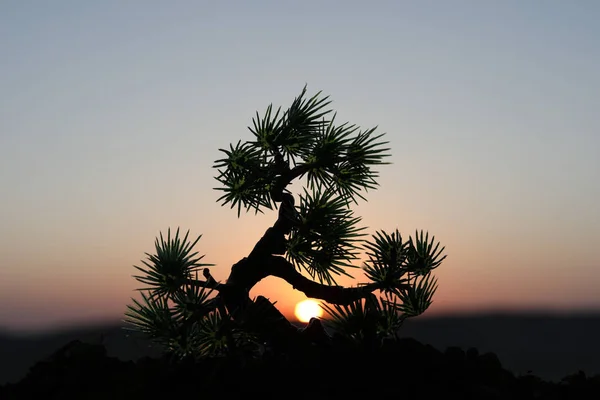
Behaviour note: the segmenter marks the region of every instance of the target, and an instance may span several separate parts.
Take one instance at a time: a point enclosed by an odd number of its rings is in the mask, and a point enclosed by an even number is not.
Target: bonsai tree
[[[253,139],[221,150],[225,157],[214,162],[222,196],[217,200],[237,210],[238,218],[242,210],[262,213],[266,210],[278,210],[275,222],[258,241],[249,255],[233,265],[226,281],[216,282],[202,256],[193,250],[202,235],[193,240],[177,231],[172,236],[170,230],[156,239],[154,254],[148,254],[134,279],[148,286],[140,289],[143,297],[127,307],[126,321],[180,357],[202,357],[242,351],[256,352],[266,344],[283,347],[301,333],[264,297],[250,298],[249,291],[260,281],[269,276],[281,278],[308,297],[322,300],[324,309],[329,316],[325,321],[342,337],[355,342],[375,341],[394,336],[404,320],[421,314],[430,306],[437,284],[432,272],[445,258],[439,244],[422,231],[404,240],[399,232],[376,231],[369,239],[349,206],[363,198],[363,192],[378,187],[376,166],[384,165],[389,150],[375,128],[364,130],[348,123],[335,124],[335,115],[328,107],[330,100],[317,94],[307,99],[306,86],[285,112],[269,105],[262,117],[257,113],[250,130]],[[350,287],[342,287],[335,282],[340,275],[350,276],[361,251],[365,251],[364,273],[369,282]],[[302,192],[293,194],[288,187],[297,179],[303,183]],[[310,330],[323,332],[319,320],[311,320]]]

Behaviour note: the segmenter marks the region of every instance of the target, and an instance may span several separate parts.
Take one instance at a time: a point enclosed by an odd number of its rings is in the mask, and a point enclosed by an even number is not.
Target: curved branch
[[[292,228],[297,222],[295,218],[296,211],[294,207],[294,197],[288,193],[282,193],[281,198],[281,205],[279,209],[278,218],[274,225],[266,231],[262,238],[257,243],[250,254],[248,258],[253,260],[274,254],[284,254],[286,250],[286,246],[285,235],[289,234]]]
[[[291,169],[287,169],[283,174],[279,175],[271,191],[271,198],[276,202],[282,201],[283,197],[282,198],[283,191],[294,179],[306,173],[310,170],[311,166],[308,164],[300,164]]]
[[[329,303],[334,304],[343,305],[351,303],[356,300],[364,298],[376,290],[383,289],[385,287],[378,283],[370,283],[357,287],[332,286],[319,283],[308,279],[295,269],[293,265],[282,257],[273,255],[268,258],[264,270],[265,274],[283,279],[294,287],[293,288],[304,293],[309,297],[323,300]],[[408,289],[411,285],[403,284],[398,284],[397,289]]]

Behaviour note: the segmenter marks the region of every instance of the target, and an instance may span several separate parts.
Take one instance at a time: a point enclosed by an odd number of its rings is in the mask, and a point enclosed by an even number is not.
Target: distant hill
[[[431,317],[408,320],[401,331],[402,337],[413,337],[421,342],[443,350],[450,346],[458,346],[464,349],[475,347],[482,353],[487,351],[497,353],[504,367],[518,374],[529,371],[546,380],[557,380],[580,369],[591,375],[600,373],[600,315],[565,316],[496,314],[492,315]],[[32,365],[51,354],[60,347],[75,339],[95,343],[104,343],[110,356],[116,356],[123,360],[135,360],[145,355],[156,356],[161,353],[139,334],[123,330],[121,323],[101,325],[34,335],[23,335],[0,333],[0,384],[19,381]]]
[[[538,314],[519,315],[511,314],[490,314],[486,315],[437,317],[408,320],[400,333],[403,337],[413,337],[420,341],[444,351],[448,346],[474,347],[481,352],[493,352],[497,354],[504,368],[511,370],[516,374],[524,374],[529,371],[546,380],[559,380],[569,374],[582,370],[589,375],[600,374],[600,314],[558,316]]]
[[[151,345],[144,337],[139,334],[122,329],[123,324],[118,323],[99,326],[87,326],[54,332],[37,334],[18,335],[13,333],[0,333],[0,385],[9,382],[15,382],[24,377],[30,367],[39,361],[49,356],[62,346],[75,339],[93,343],[104,343],[110,356],[115,356],[123,360],[135,360],[143,356],[156,356],[160,354],[159,350]]]

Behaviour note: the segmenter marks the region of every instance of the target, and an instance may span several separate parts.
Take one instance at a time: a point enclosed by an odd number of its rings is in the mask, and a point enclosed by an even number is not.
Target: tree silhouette
[[[223,195],[217,200],[236,209],[239,217],[242,209],[260,211],[278,209],[278,218],[257,243],[249,255],[232,266],[228,279],[224,282],[216,282],[200,255],[192,250],[202,236],[192,241],[185,235],[166,233],[155,240],[155,254],[148,254],[143,267],[134,266],[143,274],[133,277],[148,286],[140,289],[143,299],[127,306],[126,321],[147,334],[179,357],[202,357],[242,351],[255,354],[267,345],[283,347],[304,332],[324,332],[318,320],[313,320],[304,331],[298,331],[265,297],[250,299],[249,292],[260,281],[269,276],[281,278],[308,297],[322,300],[329,317],[326,321],[343,338],[362,343],[394,336],[404,320],[422,313],[430,306],[437,284],[432,272],[446,257],[435,238],[421,232],[404,241],[399,232],[378,231],[368,239],[349,205],[364,197],[361,192],[376,188],[378,175],[374,168],[384,164],[389,150],[375,128],[364,130],[348,123],[336,125],[328,97],[320,97],[321,92],[307,99],[305,88],[284,113],[269,105],[262,117],[257,113],[250,130],[255,139],[220,149],[225,157],[214,162]],[[362,250],[366,250],[363,271],[370,282],[351,287],[338,286],[335,277],[349,275]],[[297,205],[288,187],[293,181],[304,179],[304,186]],[[202,270],[203,280],[197,276]]]

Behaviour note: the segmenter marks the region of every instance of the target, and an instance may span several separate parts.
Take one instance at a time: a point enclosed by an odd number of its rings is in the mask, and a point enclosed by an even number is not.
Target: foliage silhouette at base
[[[566,377],[559,383],[545,382],[532,375],[516,377],[502,367],[494,353],[480,354],[474,349],[449,348],[444,352],[409,338],[395,340],[386,340],[380,348],[370,350],[345,340],[334,339],[318,345],[308,341],[287,354],[264,353],[260,356],[242,360],[230,356],[182,360],[167,356],[158,359],[148,358],[126,362],[107,356],[103,345],[73,341],[46,360],[37,363],[19,383],[0,387],[0,398],[10,400],[42,398],[47,399],[147,399],[181,396],[202,399],[224,399],[239,396],[267,398],[338,399],[361,399],[384,395],[389,399],[455,395],[467,399],[600,399],[600,376],[587,377],[582,372]]]

